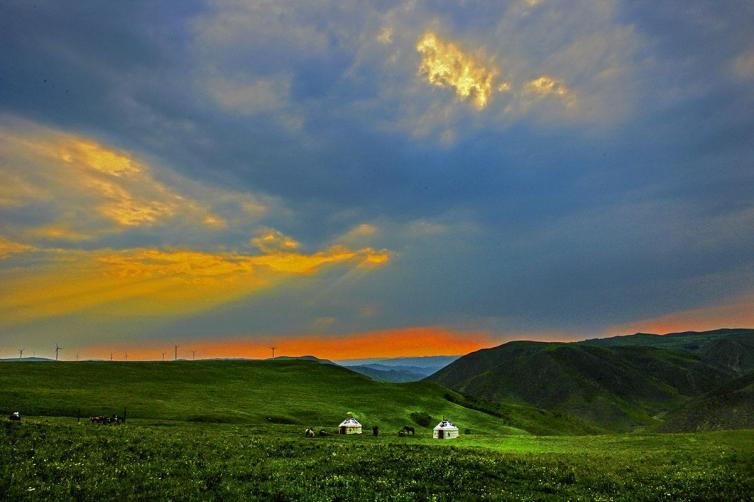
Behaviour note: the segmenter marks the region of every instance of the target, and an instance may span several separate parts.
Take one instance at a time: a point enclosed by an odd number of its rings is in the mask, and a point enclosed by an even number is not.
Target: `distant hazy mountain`
[[[377,358],[365,359],[337,360],[337,364],[348,367],[355,366],[368,366],[373,369],[387,370],[394,369],[398,369],[419,374],[425,377],[430,375],[458,359],[461,356],[424,356],[422,357]]]
[[[705,403],[716,403],[713,398],[734,379],[754,367],[754,330],[737,329],[696,333],[692,332],[663,335],[643,334],[571,343],[512,342],[494,348],[481,350],[463,357],[431,376],[431,380],[469,395],[496,402],[523,403],[576,416],[598,426],[614,430],[632,430],[638,427],[658,427],[662,425],[662,417],[702,396],[707,396]]]
[[[322,359],[311,355],[306,355],[304,356],[278,356],[273,359],[276,360],[305,360],[319,362],[323,364],[329,364],[334,365],[334,362],[326,359]],[[266,360],[273,360],[271,357]]]
[[[40,357],[26,357],[22,358],[10,358],[0,359],[0,362],[54,362],[54,360],[52,359]]]
[[[345,366],[350,370],[363,374],[377,381],[399,383],[419,381],[428,376],[423,368],[411,367],[402,367],[398,366],[394,367],[378,364],[366,364],[368,365]]]

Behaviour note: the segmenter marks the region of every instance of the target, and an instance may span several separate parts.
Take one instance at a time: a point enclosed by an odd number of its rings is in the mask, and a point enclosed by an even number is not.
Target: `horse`
[[[20,412],[16,411],[13,411],[9,416],[9,420],[12,421],[21,421],[21,416]]]
[[[321,437],[325,437],[330,435],[331,434],[327,431],[323,429],[321,429],[318,434]]]
[[[315,437],[315,433],[313,429],[311,428],[307,428],[304,433],[306,438],[307,437],[311,438]]]
[[[404,435],[415,435],[415,430],[413,427],[409,426],[404,426],[402,430],[400,431],[404,433]]]
[[[378,436],[379,434],[379,427],[377,426],[373,426],[372,430],[373,436]]]

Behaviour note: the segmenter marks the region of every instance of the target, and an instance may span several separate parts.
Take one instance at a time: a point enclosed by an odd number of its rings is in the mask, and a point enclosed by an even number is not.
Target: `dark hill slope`
[[[742,375],[754,370],[754,329],[719,329],[710,331],[700,332],[691,331],[661,335],[640,333],[634,335],[588,340],[580,343],[589,345],[606,347],[629,346],[639,346],[660,348],[670,350],[687,352],[698,356],[703,362],[729,370],[738,375]]]
[[[754,372],[734,380],[711,392],[693,399],[668,415],[660,430],[668,432],[689,432],[724,429],[754,428]]]
[[[691,397],[710,391],[730,379],[730,373],[702,362],[699,357],[693,354],[640,346],[597,346],[588,344],[560,343],[512,342],[490,349],[481,350],[463,357],[430,377],[432,381],[470,395],[493,401],[525,403],[552,411],[569,413],[609,429],[623,431],[658,423],[654,417],[682,404]]]

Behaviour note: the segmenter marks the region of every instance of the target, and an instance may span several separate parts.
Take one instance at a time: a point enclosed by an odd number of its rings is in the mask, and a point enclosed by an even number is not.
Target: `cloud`
[[[274,229],[266,228],[262,228],[259,235],[251,239],[250,243],[265,253],[280,251],[293,251],[299,248],[302,245],[294,239],[285,235],[281,232]]]
[[[370,248],[351,249],[340,246],[333,246],[310,254],[305,254],[283,249],[272,249],[256,255],[227,252],[204,252],[187,249],[138,248],[134,249],[81,251],[56,249],[47,251],[33,261],[18,264],[12,269],[0,270],[1,281],[0,317],[6,326],[22,322],[96,310],[98,316],[168,316],[199,311],[271,288],[297,277],[313,276],[325,267],[339,265],[365,272],[389,262],[389,252]],[[9,245],[10,252],[19,252],[26,248]]]
[[[455,89],[456,94],[461,100],[470,99],[476,108],[481,110],[486,107],[495,86],[494,81],[498,71],[485,65],[476,58],[464,52],[452,43],[441,40],[435,33],[425,32],[417,42],[416,49],[422,57],[419,67],[419,74],[427,79],[430,84],[442,87],[449,86]]]
[[[736,57],[733,61],[732,67],[735,74],[740,78],[746,80],[754,80],[754,47],[751,50],[745,51]]]
[[[32,246],[27,245],[11,241],[0,236],[0,260],[4,259],[8,257],[13,254],[22,253],[33,250]]]
[[[562,82],[549,76],[543,75],[527,83],[526,87],[526,91],[542,95],[549,95],[553,94],[559,96],[564,96],[568,94],[568,89]]]
[[[3,188],[0,192],[0,210],[6,215],[4,229],[20,237],[70,241],[83,241],[137,229],[155,229],[180,226],[196,228],[200,233],[227,228],[228,222],[243,218],[250,222],[264,214],[268,204],[261,198],[202,185],[182,177],[161,166],[159,174],[144,160],[127,151],[106,145],[91,138],[37,125],[33,123],[7,118],[0,123],[0,178]]]

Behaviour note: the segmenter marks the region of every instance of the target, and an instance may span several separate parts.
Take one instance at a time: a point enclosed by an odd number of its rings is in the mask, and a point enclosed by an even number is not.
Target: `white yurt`
[[[433,438],[438,439],[448,439],[457,438],[459,435],[459,430],[454,424],[444,418],[434,429],[433,434]]]
[[[338,428],[339,434],[362,434],[362,424],[355,419],[350,415],[340,423]]]

